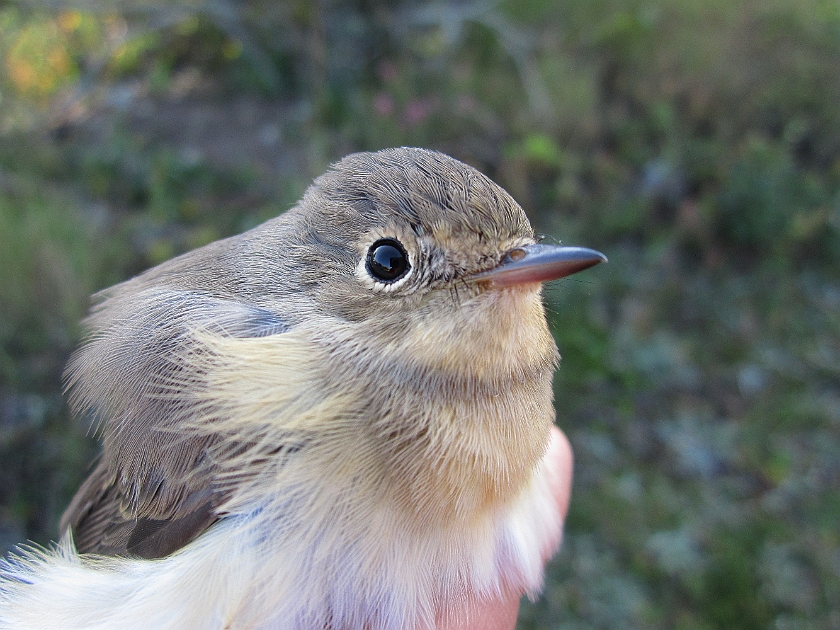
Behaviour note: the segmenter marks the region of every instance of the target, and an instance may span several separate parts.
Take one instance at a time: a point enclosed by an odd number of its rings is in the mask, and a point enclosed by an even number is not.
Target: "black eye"
[[[374,278],[382,282],[391,283],[403,277],[410,269],[408,256],[402,245],[394,239],[381,239],[373,243],[368,252],[367,259],[367,270]]]

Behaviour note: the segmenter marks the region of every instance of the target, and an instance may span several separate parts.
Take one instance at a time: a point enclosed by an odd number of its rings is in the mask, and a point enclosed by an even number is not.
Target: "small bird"
[[[559,355],[546,323],[540,285],[607,260],[595,250],[539,244],[522,209],[505,191],[475,169],[435,151],[401,148],[349,155],[316,180],[293,209],[249,231],[184,254],[96,295],[83,344],[71,359],[66,374],[71,409],[98,421],[103,442],[102,457],[63,515],[61,541],[50,549],[23,549],[0,565],[0,629],[154,629],[431,630],[457,620],[468,597],[491,598],[504,590],[534,595],[541,589],[543,560],[560,542],[563,517],[552,495],[553,463],[545,456],[554,419],[552,380]]]

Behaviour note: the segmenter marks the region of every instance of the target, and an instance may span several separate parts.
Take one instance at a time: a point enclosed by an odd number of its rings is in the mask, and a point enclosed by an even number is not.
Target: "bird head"
[[[269,500],[292,502],[291,495],[310,482],[342,491],[305,493],[306,497],[323,496],[322,505],[343,501],[357,509],[361,498],[400,509],[413,518],[460,522],[512,499],[528,479],[545,450],[554,416],[551,382],[558,355],[546,322],[540,291],[543,281],[560,278],[607,259],[592,250],[538,244],[523,210],[505,191],[474,169],[438,152],[405,148],[347,156],[314,182],[296,208],[249,231],[176,258],[103,293],[87,322],[90,336],[67,370],[76,409],[92,411],[103,421],[106,463],[113,468],[136,511],[153,486],[153,499],[177,503],[189,479],[209,477],[226,511],[250,509]]]

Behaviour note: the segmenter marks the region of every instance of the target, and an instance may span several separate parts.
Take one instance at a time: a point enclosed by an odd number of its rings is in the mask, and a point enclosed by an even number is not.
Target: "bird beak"
[[[509,251],[496,267],[467,277],[467,282],[489,282],[495,287],[503,287],[527,283],[543,282],[565,277],[607,261],[607,256],[589,248],[536,244],[513,248]]]

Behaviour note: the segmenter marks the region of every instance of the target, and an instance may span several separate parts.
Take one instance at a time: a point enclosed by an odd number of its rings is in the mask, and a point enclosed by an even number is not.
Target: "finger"
[[[562,431],[556,427],[552,427],[550,441],[546,456],[550,463],[546,468],[549,475],[549,480],[558,509],[564,520],[568,511],[571,495],[573,471],[573,452],[568,439]],[[515,628],[520,604],[521,594],[514,593],[477,604],[475,608],[461,624],[447,630],[511,630]],[[554,550],[553,546],[544,553],[545,562],[549,559]]]
[[[572,489],[574,457],[570,442],[564,433],[554,425],[551,430],[551,436],[546,456],[554,465],[548,467],[549,481],[562,519],[565,520],[569,507]]]
[[[462,621],[451,626],[446,626],[445,630],[513,630],[516,625],[521,595],[514,593],[489,601],[483,601],[472,608]]]

